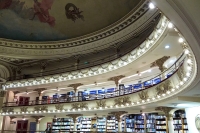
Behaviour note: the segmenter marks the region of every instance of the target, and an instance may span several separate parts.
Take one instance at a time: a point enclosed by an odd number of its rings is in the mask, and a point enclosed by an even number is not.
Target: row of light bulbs
[[[44,84],[49,83],[59,82],[63,81],[76,79],[78,78],[82,78],[90,76],[93,76],[104,73],[114,70],[118,69],[119,68],[127,65],[135,60],[141,56],[151,48],[156,42],[162,34],[160,33],[163,33],[167,24],[168,23],[166,18],[164,16],[162,20],[162,24],[160,28],[161,29],[155,29],[155,31],[151,33],[155,35],[154,36],[151,40],[147,40],[145,41],[146,45],[147,46],[141,49],[137,49],[135,55],[131,55],[130,53],[128,60],[126,61],[121,60],[119,64],[107,67],[109,68],[107,69],[102,69],[98,70],[95,72],[89,71],[88,74],[78,75],[76,76],[68,75],[68,77],[59,76],[59,78],[58,79],[50,78],[49,80],[43,79],[39,80],[41,81],[36,81],[36,80],[23,83],[20,83],[20,82],[16,84],[11,83],[8,85],[3,85],[3,87],[4,89],[9,88],[23,87],[28,86]],[[153,9],[152,6],[150,6],[150,9]],[[151,5],[150,3],[149,5]]]

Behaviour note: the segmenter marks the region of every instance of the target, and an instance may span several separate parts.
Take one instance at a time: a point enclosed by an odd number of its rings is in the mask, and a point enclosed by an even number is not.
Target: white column
[[[171,117],[168,121],[168,127],[169,133],[173,133],[174,132],[173,119]]]
[[[36,132],[40,133],[39,132],[39,122],[40,121],[36,122]]]
[[[43,103],[42,102],[42,93],[40,93],[39,96],[39,104]]]
[[[122,121],[121,118],[118,122],[118,132],[122,132]]]

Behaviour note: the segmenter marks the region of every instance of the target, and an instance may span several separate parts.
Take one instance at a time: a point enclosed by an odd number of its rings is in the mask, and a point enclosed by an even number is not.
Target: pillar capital
[[[170,111],[175,108],[169,107],[158,107],[154,110],[158,110],[164,112],[165,115],[168,120],[170,120],[174,117],[173,116],[171,113],[170,115]]]
[[[37,88],[39,89],[34,89],[34,91],[37,91],[39,96],[42,96],[42,92],[47,89],[45,88]]]
[[[110,81],[114,81],[117,87],[119,83],[119,80],[125,77],[124,75],[120,75],[118,76],[112,77],[107,80]]]
[[[127,112],[125,111],[117,111],[119,112],[114,112],[108,113],[114,115],[118,122],[121,122],[122,119],[121,119],[123,115],[127,114]]]
[[[67,87],[71,87],[74,88],[74,92],[76,92],[78,87],[84,85],[81,83],[77,83],[75,84],[71,84]]]
[[[81,116],[84,116],[81,114],[67,114],[69,115],[65,115],[71,117],[72,118],[74,123],[76,123],[76,119]]]
[[[40,122],[40,120],[45,116],[30,116],[35,119],[36,123],[39,124]]]

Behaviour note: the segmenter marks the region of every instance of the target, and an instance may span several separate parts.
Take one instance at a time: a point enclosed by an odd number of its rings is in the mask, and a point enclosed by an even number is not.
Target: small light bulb
[[[168,28],[173,28],[173,24],[171,22],[168,24]]]
[[[184,41],[183,38],[179,38],[178,42],[179,41],[181,43]]]
[[[152,3],[149,3],[149,7],[150,9],[154,9],[155,7],[156,6]]]

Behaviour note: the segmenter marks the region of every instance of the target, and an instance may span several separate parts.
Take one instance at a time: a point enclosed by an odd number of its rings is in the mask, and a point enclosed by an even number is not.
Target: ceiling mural
[[[10,39],[24,41],[53,41],[64,40],[81,36],[97,31],[110,25],[114,23],[119,20],[127,14],[139,4],[141,0],[79,0],[0,0],[0,38]]]

